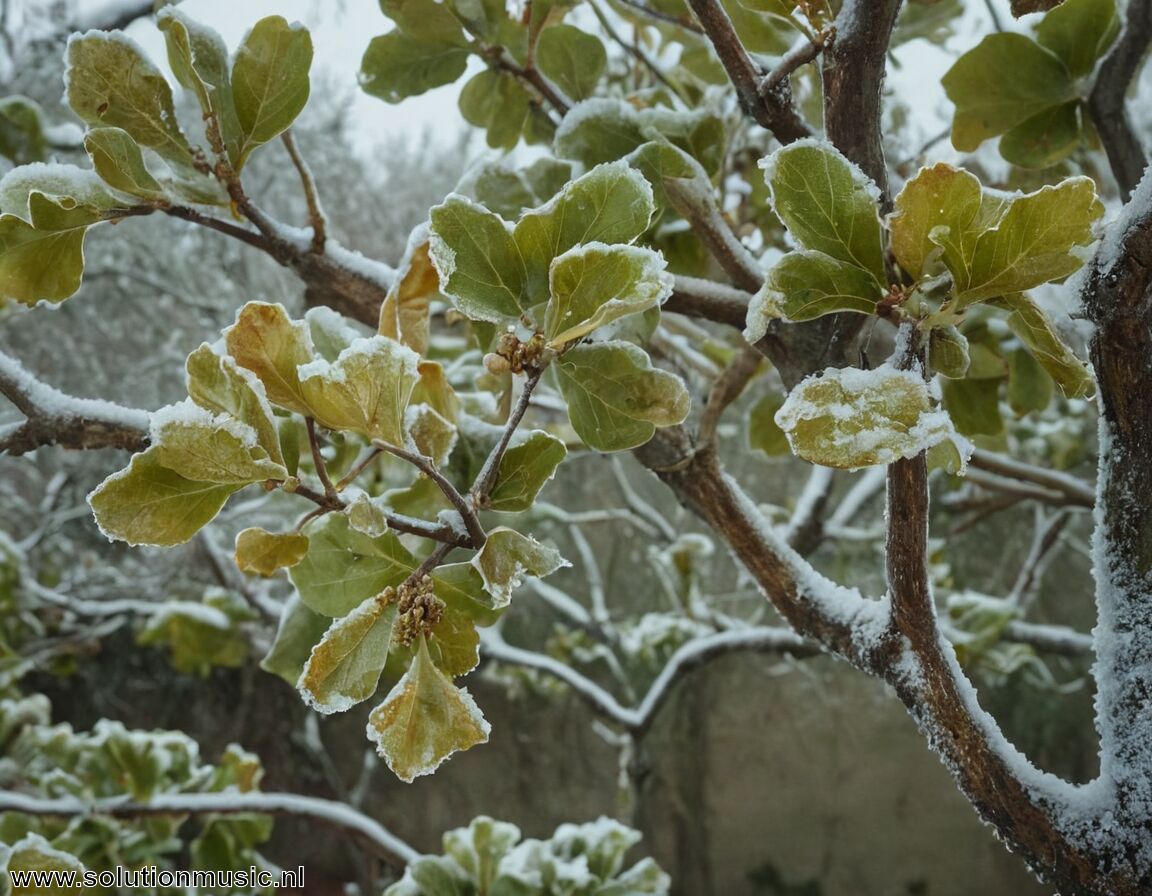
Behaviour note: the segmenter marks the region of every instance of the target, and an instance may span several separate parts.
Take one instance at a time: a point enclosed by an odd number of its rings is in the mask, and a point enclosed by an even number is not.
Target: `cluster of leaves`
[[[71,797],[81,800],[120,798],[143,803],[169,793],[244,793],[258,790],[263,773],[258,757],[235,746],[228,747],[216,765],[202,762],[197,744],[181,732],[131,731],[115,721],[101,720],[91,732],[75,732],[68,724],[51,724],[49,702],[41,695],[0,698],[0,786],[7,790],[30,792],[49,798]],[[0,843],[8,844],[5,869],[111,870],[116,867],[171,866],[182,859],[183,842],[179,835],[189,819],[169,813],[134,820],[92,815],[59,820],[8,812],[0,814]],[[263,862],[255,849],[271,835],[272,818],[254,813],[209,817],[200,823],[189,845],[187,859],[192,869],[244,869]]]
[[[402,880],[385,890],[386,896],[638,896],[644,894],[667,896],[670,879],[649,857],[625,870],[625,855],[640,839],[640,833],[605,817],[583,825],[562,824],[548,840],[523,839],[517,826],[480,815],[466,828],[445,832],[443,839],[444,856],[425,856],[410,864]]]
[[[274,15],[257,22],[231,59],[219,34],[194,22],[177,7],[168,6],[156,16],[166,40],[169,63],[181,86],[195,93],[204,115],[207,142],[215,161],[186,134],[177,118],[171,85],[137,45],[122,34],[94,31],[71,38],[67,53],[67,102],[78,117],[90,126],[83,141],[93,169],[59,164],[34,164],[14,169],[0,183],[0,296],[27,304],[67,299],[79,289],[84,266],[83,246],[86,232],[94,224],[159,211],[182,203],[227,207],[235,200],[229,189],[255,150],[288,129],[307,101],[312,48],[309,32]],[[35,131],[25,131],[25,143],[35,144]]]
[[[805,321],[830,313],[849,311],[878,316],[914,329],[916,340],[925,345],[929,369],[943,377],[943,404],[959,431],[971,435],[1000,432],[999,390],[1007,380],[1011,405],[1019,414],[1048,405],[1053,381],[1068,398],[1087,397],[1095,390],[1091,375],[1065,344],[1027,290],[1066,278],[1080,267],[1103,209],[1090,178],[1074,177],[1023,196],[985,189],[974,175],[943,163],[921,169],[895,198],[895,211],[882,222],[873,185],[829,144],[802,140],[778,151],[762,162],[774,209],[798,247],[782,256],[768,273],[765,285],[749,307],[746,337],[753,342],[763,337],[771,320]],[[924,382],[903,384],[904,399],[893,399],[891,374],[878,369],[867,376],[838,376],[838,388],[812,379],[800,385],[784,406],[758,406],[755,442],[771,450],[780,442],[766,417],[770,412],[797,454],[818,463],[852,468],[914,453],[941,442],[942,432],[929,425],[937,400]],[[1012,339],[997,338],[990,309],[1002,311]]]
[[[1114,0],[1065,0],[1048,11],[1035,27],[1034,37],[1012,32],[992,33],[957,60],[941,81],[956,110],[952,128],[952,142],[959,151],[972,152],[989,139],[1000,136],[999,151],[1006,161],[1024,168],[1047,168],[1065,159],[1080,146],[1090,127],[1084,106],[1092,73],[1117,36],[1120,27]]]

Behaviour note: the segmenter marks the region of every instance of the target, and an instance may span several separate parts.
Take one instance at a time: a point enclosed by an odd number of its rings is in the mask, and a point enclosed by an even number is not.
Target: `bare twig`
[[[300,153],[290,128],[281,135],[282,141],[300,178],[308,210],[309,218],[312,229],[311,252],[319,254],[323,253],[327,237],[327,219],[320,202],[319,196],[314,177],[309,166]]]
[[[317,432],[314,418],[307,416],[305,420],[309,444],[315,470],[323,488],[325,497],[332,503],[340,501],[337,491],[328,474],[326,462],[323,456]]]
[[[471,503],[437,468],[432,460],[417,453],[391,445],[375,439],[372,444],[382,451],[400,458],[411,464],[433,481],[460,515],[471,541],[471,546],[478,549],[483,545],[487,537]]]
[[[402,867],[416,860],[420,854],[373,819],[340,802],[289,793],[174,793],[157,795],[146,803],[117,798],[86,800],[72,798],[42,798],[3,790],[0,794],[0,811],[41,817],[72,818],[96,817],[139,818],[161,815],[167,816],[254,813],[295,816],[315,820],[345,831],[361,839],[378,858],[396,867]]]
[[[489,454],[469,493],[471,498],[477,506],[482,508],[486,506],[491,490],[495,484],[501,462],[512,438],[520,424],[529,406],[533,392],[544,371],[535,369],[528,372],[518,400],[511,413],[498,441]]]
[[[1140,140],[1133,129],[1126,105],[1126,95],[1152,40],[1152,4],[1146,0],[1129,0],[1122,33],[1097,67],[1095,84],[1088,98],[1088,111],[1098,132],[1123,199],[1127,200],[1135,189],[1148,162]]]
[[[744,113],[758,124],[770,131],[783,144],[811,135],[811,130],[798,113],[792,101],[790,85],[784,78],[772,90],[761,90],[762,73],[743,45],[730,19],[718,0],[687,0],[707,37],[712,44],[736,91],[738,100]]]
[[[692,21],[663,12],[636,0],[615,0],[622,5],[630,8],[652,19],[676,26],[694,34],[703,35],[703,30]]]
[[[834,29],[830,28],[820,32],[813,40],[804,42],[784,55],[776,66],[762,81],[759,89],[762,95],[769,95],[778,88],[780,84],[801,66],[813,62],[833,40],[835,33]]]
[[[1062,495],[1067,504],[1090,509],[1095,505],[1095,495],[1091,486],[1071,475],[1030,465],[1007,456],[978,449],[973,452],[969,462],[972,467],[1011,479],[1034,484],[1048,491]]]
[[[701,415],[697,436],[697,444],[714,444],[717,427],[724,412],[742,393],[761,368],[764,362],[763,356],[752,347],[746,346],[738,352],[733,360],[713,384]]]

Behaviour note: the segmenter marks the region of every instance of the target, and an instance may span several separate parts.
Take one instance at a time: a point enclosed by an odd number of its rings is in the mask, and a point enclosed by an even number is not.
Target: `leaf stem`
[[[325,461],[322,454],[314,418],[308,415],[305,419],[311,454],[318,477],[323,487],[326,498],[330,501],[339,501],[337,490],[333,484],[328,473]]]

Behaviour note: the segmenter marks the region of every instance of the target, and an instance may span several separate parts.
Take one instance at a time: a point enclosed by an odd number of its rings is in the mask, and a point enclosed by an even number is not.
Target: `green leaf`
[[[241,165],[240,151],[241,129],[237,114],[229,70],[229,54],[223,39],[216,31],[194,20],[178,7],[169,5],[156,15],[157,26],[165,35],[169,64],[177,80],[183,87],[194,91],[204,116],[213,118],[230,161],[235,168]]]
[[[188,480],[160,464],[156,447],[132,457],[129,466],[104,480],[87,498],[98,526],[107,537],[136,545],[172,546],[186,542],[217,515],[230,495],[241,486]]]
[[[607,54],[600,38],[570,24],[558,24],[544,29],[539,38],[536,53],[537,65],[541,73],[561,89],[568,98],[577,101],[584,100],[592,95],[607,66]]]
[[[21,165],[43,160],[47,150],[42,109],[38,103],[24,96],[15,95],[0,99],[0,154],[15,165]]]
[[[1071,76],[1060,58],[1023,35],[1007,32],[988,35],[974,48],[960,57],[944,76],[942,82],[948,97],[957,106],[952,128],[952,142],[956,149],[965,152],[974,151],[983,141],[1004,133],[1044,110],[1074,99],[1076,95]]]
[[[1036,40],[1062,60],[1073,78],[1080,78],[1091,74],[1097,62],[1109,48],[1118,34],[1120,25],[1114,0],[1065,0],[1061,4],[1047,13],[1036,28]]]
[[[1017,416],[1021,416],[1031,411],[1043,411],[1051,401],[1053,393],[1053,381],[1029,351],[1023,348],[1017,348],[1009,354],[1009,377],[1007,395],[1010,407]]]
[[[486,589],[493,599],[493,607],[499,609],[509,604],[513,590],[520,585],[524,576],[544,577],[569,564],[555,549],[546,546],[527,536],[506,527],[491,529],[484,545],[471,562],[482,578]]]
[[[624,245],[611,246],[596,242],[576,246],[553,260],[550,269],[550,297],[545,314],[544,333],[551,347],[559,348],[588,334],[599,327],[625,316],[645,311],[662,303],[672,293],[673,277],[666,272],[663,257],[648,249]]]
[[[255,429],[258,444],[275,463],[285,464],[278,431],[271,407],[265,396],[264,387],[252,372],[239,366],[231,356],[217,354],[207,343],[203,343],[188,356],[186,363],[186,383],[190,398],[201,407],[215,414],[227,414]]]
[[[80,860],[71,854],[55,848],[45,839],[37,833],[28,833],[9,847],[5,846],[0,855],[5,860],[0,872],[3,877],[6,892],[13,896],[52,896],[75,893],[76,888],[61,883],[48,886],[33,885],[26,887],[11,883],[14,874],[22,872],[33,874],[37,872],[72,874],[79,880],[85,869]]]
[[[152,450],[158,463],[187,479],[199,482],[240,485],[269,480],[286,480],[288,473],[282,465],[269,459],[267,452],[257,444],[256,430],[226,414],[213,414],[189,399],[180,403],[163,408],[153,414],[151,428]]]
[[[262,669],[278,676],[294,687],[299,679],[313,648],[321,639],[332,623],[332,618],[314,612],[301,601],[296,593],[290,595],[283,609],[273,644],[268,653],[260,663]]]
[[[166,603],[162,611],[149,617],[137,635],[136,643],[140,645],[167,646],[170,651],[170,662],[177,671],[207,677],[215,667],[236,668],[245,664],[249,654],[249,640],[237,623],[253,619],[252,611],[239,595],[223,589],[215,589],[206,594],[203,602],[173,601]]]
[[[384,35],[373,38],[364,54],[361,65],[360,84],[367,93],[390,103],[397,103],[406,98],[419,95],[437,87],[453,83],[465,72],[470,52],[469,48],[454,40],[415,37],[397,30]]]
[[[562,441],[542,430],[533,430],[523,442],[508,449],[504,455],[499,466],[495,485],[490,494],[487,509],[506,512],[521,512],[530,509],[538,494],[545,484],[552,479],[559,465],[567,455],[567,449]]]
[[[919,374],[886,366],[870,370],[827,368],[822,375],[810,376],[792,390],[774,419],[787,436],[794,453],[805,460],[826,466],[851,469],[892,462],[900,457],[909,458],[953,436],[952,425],[947,415],[935,407],[927,385]]]
[[[420,646],[409,669],[384,700],[369,716],[368,734],[391,769],[400,779],[409,782],[419,776],[432,773],[449,755],[487,741],[490,726],[466,690],[456,688],[451,681],[432,661],[426,643],[421,639]]]
[[[1020,167],[1038,169],[1055,165],[1069,156],[1078,146],[1082,137],[1081,105],[1078,100],[1045,109],[1005,133],[1000,142],[1000,153],[1005,160]]]
[[[468,123],[487,131],[487,144],[495,149],[512,149],[517,145],[528,124],[534,98],[514,76],[507,72],[486,69],[469,80],[461,91],[458,102],[461,114]]]
[[[1056,333],[1043,310],[1025,295],[1013,294],[996,300],[993,304],[1009,311],[1008,324],[1048,374],[1060,387],[1063,394],[1069,398],[1087,398],[1095,394],[1095,383],[1089,370],[1072,352]]]
[[[945,379],[941,383],[944,406],[958,431],[966,436],[983,435],[997,435],[1004,430],[999,408],[1000,379],[966,379]]]
[[[933,328],[930,332],[928,356],[928,362],[932,371],[952,379],[960,379],[968,373],[971,361],[969,342],[955,326]]]
[[[342,351],[335,362],[319,358],[299,369],[302,396],[316,421],[326,428],[336,431],[353,431],[372,439],[380,439],[392,445],[401,446],[406,442],[404,414],[418,377],[419,356],[409,348],[383,336],[355,339],[350,346]]]
[[[477,626],[488,626],[493,624],[502,616],[503,609],[494,606],[492,598],[485,589],[483,578],[475,567],[469,562],[441,565],[432,575],[435,596],[444,602],[449,609],[461,611]]]
[[[313,52],[310,34],[302,25],[288,23],[282,16],[269,16],[259,21],[246,36],[236,53],[232,71],[233,94],[240,136],[236,169],[240,168],[255,148],[271,140],[290,127],[307,102],[310,88],[309,73]]]
[[[429,405],[423,404],[410,407],[405,419],[405,429],[420,454],[432,460],[435,465],[440,466],[447,464],[450,455],[458,440],[457,427]]]
[[[61,232],[40,232],[17,216],[4,214],[0,219],[0,299],[12,299],[27,305],[33,305],[40,301],[58,302],[68,298],[80,288],[84,265],[83,247],[86,229],[74,229]]]
[[[238,313],[236,323],[224,332],[226,350],[238,365],[254,373],[263,385],[269,402],[305,415],[312,413],[303,394],[298,368],[314,360],[308,328],[303,322],[291,320],[282,305],[250,301]]]
[[[462,608],[445,606],[441,618],[434,628],[429,638],[428,649],[435,665],[447,675],[454,678],[464,675],[476,668],[479,662],[479,633],[468,613]]]
[[[468,318],[499,323],[515,321],[522,312],[525,277],[524,265],[519,251],[503,220],[477,203],[453,193],[444,202],[431,210],[430,256],[439,274],[441,289]]]
[[[309,542],[308,536],[295,532],[283,533],[273,533],[258,527],[249,527],[238,533],[235,540],[235,560],[238,568],[244,572],[257,574],[264,577],[272,577],[279,569],[293,567],[300,562],[307,553]]]
[[[459,19],[453,14],[451,5],[437,0],[381,0],[381,8],[384,14],[390,18],[405,35],[418,40],[452,42],[463,46],[467,44],[467,39],[462,31]]]
[[[901,267],[915,278],[934,272],[937,258],[951,271],[958,308],[1069,276],[1083,264],[1076,250],[1093,242],[1093,225],[1104,211],[1091,180],[1083,177],[1071,178],[1022,197],[984,191],[975,176],[942,163],[922,170],[907,184],[895,201],[896,212],[890,221],[893,252]]]
[[[146,167],[140,147],[129,133],[119,128],[93,128],[84,135],[84,145],[97,173],[108,185],[131,195],[155,201],[162,201],[166,198],[163,189]]]
[[[761,162],[770,191],[773,208],[792,236],[803,248],[818,251],[870,273],[881,288],[886,281],[881,244],[881,227],[877,212],[878,190],[857,168],[830,145],[812,140],[802,140],[790,144],[772,154]]]
[[[1094,242],[1093,226],[1103,213],[1103,206],[1097,197],[1094,182],[1088,177],[1075,177],[1011,200],[995,225],[979,234],[968,258],[957,264],[956,250],[945,247],[945,258],[953,274],[956,296],[961,306],[986,299],[1026,290],[1042,283],[1063,279],[1081,267],[1084,254],[1073,251]],[[932,237],[943,245],[944,239]]]
[[[334,621],[312,652],[302,671],[297,687],[306,703],[322,714],[342,712],[374,695],[389,654],[397,614],[393,593],[388,591],[380,595],[370,597],[346,615]]]
[[[308,527],[309,549],[303,560],[290,570],[290,576],[304,603],[314,611],[330,616],[343,616],[368,599],[400,584],[418,565],[393,532],[388,532],[376,537],[367,536],[351,527],[345,514],[330,513]]]
[[[528,307],[547,301],[549,294],[549,273],[552,260],[575,246],[592,242],[612,243],[630,243],[647,229],[655,209],[651,187],[642,175],[623,161],[598,166],[569,184],[552,200],[543,207],[527,212],[514,227],[513,238],[526,266]]]
[[[783,405],[785,397],[777,392],[769,392],[758,399],[749,411],[748,424],[748,447],[754,450],[759,450],[770,456],[782,456],[790,453],[790,446],[786,435],[776,422],[775,415]]]
[[[690,407],[690,397],[682,381],[673,374],[653,368],[644,350],[628,343],[615,341],[597,344],[579,345],[564,353],[554,364],[562,393],[567,403],[572,424],[578,435],[589,447],[599,451],[616,451],[629,449],[645,443],[653,436],[657,427],[669,426],[684,421]]]
[[[139,144],[153,149],[162,156],[180,165],[191,165],[192,155],[189,145],[177,122],[171,88],[161,73],[133,41],[119,32],[90,31],[85,34],[72,37],[68,43],[65,79],[68,103],[81,119],[94,127],[117,127],[123,129]]]
[[[781,318],[794,322],[810,320],[827,314],[850,310],[872,315],[882,295],[874,277],[868,272],[852,264],[838,260],[819,251],[800,250],[786,253],[770,270],[762,288],[749,304],[745,337],[754,343],[765,335],[769,321]]]

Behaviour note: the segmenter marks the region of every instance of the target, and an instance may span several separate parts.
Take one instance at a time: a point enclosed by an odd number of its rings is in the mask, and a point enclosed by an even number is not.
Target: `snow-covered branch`
[[[97,799],[89,801],[72,798],[43,798],[10,792],[0,792],[0,812],[13,812],[44,817],[64,818],[98,816],[132,818],[156,815],[181,815],[259,813],[296,816],[316,820],[343,830],[358,837],[377,858],[400,867],[408,864],[421,856],[416,850],[373,819],[340,802],[314,797],[288,793],[233,792],[161,794],[144,803],[118,799]]]
[[[42,446],[55,445],[73,449],[115,448],[139,452],[146,445],[150,414],[144,410],[128,408],[107,401],[69,396],[40,381],[12,356],[0,351],[0,391],[26,418],[26,422],[0,430],[0,453],[20,455]]]
[[[636,707],[625,707],[605,689],[567,664],[544,654],[509,645],[497,630],[482,631],[482,645],[486,656],[497,661],[538,671],[566,684],[601,718],[618,724],[636,736],[642,736],[651,725],[660,709],[671,695],[675,684],[688,672],[720,656],[739,652],[784,653],[796,656],[808,656],[821,652],[817,645],[782,627],[757,626],[726,631],[693,639],[679,648],[669,659]]]

